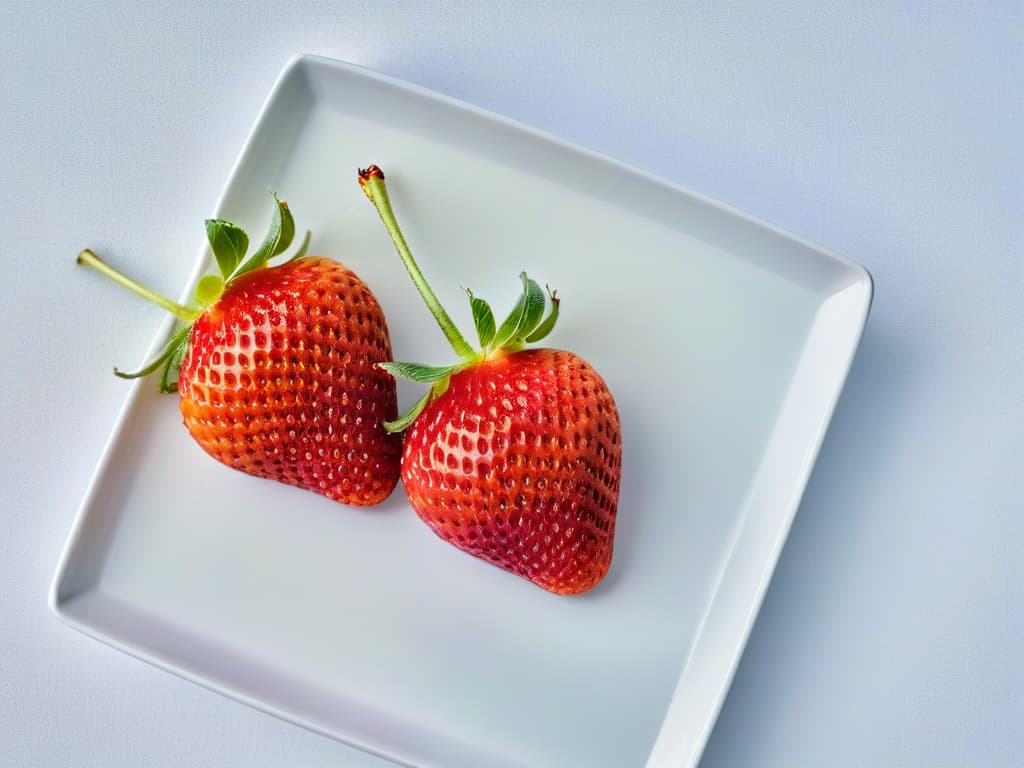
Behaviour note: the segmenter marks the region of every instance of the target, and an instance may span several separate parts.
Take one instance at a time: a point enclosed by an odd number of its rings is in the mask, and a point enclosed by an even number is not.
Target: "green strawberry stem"
[[[432,290],[411,253],[393,212],[386,186],[384,174],[378,166],[372,165],[365,169],[359,169],[359,184],[378,212],[411,278],[424,301],[456,353],[462,358],[469,359],[476,357],[477,353],[465,339]]]
[[[379,367],[396,376],[431,385],[426,394],[406,413],[398,419],[383,424],[387,432],[399,432],[411,425],[427,405],[446,391],[452,375],[492,356],[523,350],[525,344],[540,341],[552,331],[558,318],[560,300],[554,291],[548,290],[551,307],[550,313],[544,318],[546,300],[542,288],[524,272],[520,274],[523,290],[518,302],[501,325],[497,326],[491,307],[467,289],[481,351],[474,350],[460,333],[428,284],[412,255],[398,225],[390,203],[383,172],[377,165],[359,170],[359,184],[377,210],[419,292],[460,359],[458,363],[442,367],[402,362],[378,363]]]
[[[191,324],[199,317],[200,311],[188,308],[137,282],[110,266],[89,249],[85,249],[79,255],[77,259],[78,264],[91,267],[145,299],[163,308],[185,322]]]

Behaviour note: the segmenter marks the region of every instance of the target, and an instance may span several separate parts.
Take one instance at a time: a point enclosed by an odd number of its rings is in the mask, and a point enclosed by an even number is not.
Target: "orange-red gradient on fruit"
[[[248,473],[308,489],[349,505],[372,505],[388,498],[398,480],[402,438],[386,433],[381,422],[397,417],[397,397],[393,378],[373,365],[393,359],[385,317],[369,288],[350,269],[325,258],[304,258],[283,265],[252,271],[232,281],[221,298],[196,321],[178,382],[184,423],[199,445],[219,462]]]
[[[524,577],[552,592],[568,595],[589,591],[605,574],[611,564],[621,464],[620,424],[615,402],[602,378],[587,362],[573,353],[548,349],[535,349],[498,355],[453,375],[446,391],[426,407],[407,432],[402,464],[403,484],[415,511],[440,537],[471,554]]]

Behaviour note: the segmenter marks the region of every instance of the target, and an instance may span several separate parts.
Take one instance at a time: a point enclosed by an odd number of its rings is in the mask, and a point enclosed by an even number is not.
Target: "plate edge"
[[[852,258],[805,236],[801,235],[728,203],[615,158],[597,150],[564,139],[553,133],[537,128],[513,118],[404,79],[353,63],[315,54],[297,54],[289,60],[288,67],[307,65],[340,71],[352,76],[368,79],[433,100],[441,102],[448,106],[484,119],[494,121],[564,150],[608,165],[617,170],[738,218],[749,224],[766,230],[782,238],[804,247],[854,272],[857,276],[853,282],[865,279],[873,283],[873,278],[864,266]]]
[[[822,301],[822,306],[832,298],[859,289],[862,294],[856,307],[857,311],[840,365],[837,385],[831,394],[822,415],[822,422],[796,484],[797,494],[775,543],[770,551],[748,611],[749,618],[736,642],[729,652],[729,660],[711,709],[696,738],[681,750],[670,745],[671,736],[668,727],[672,711],[686,694],[683,688],[690,663],[701,642],[726,575],[732,565],[734,549],[730,553],[719,577],[718,585],[701,622],[666,712],[666,716],[645,768],[695,768],[699,763],[723,707],[756,622],[808,484],[850,373],[865,330],[874,298],[875,284],[871,273],[861,265],[851,262],[858,272],[858,279],[836,290]],[[742,525],[734,537],[733,548],[742,533]]]

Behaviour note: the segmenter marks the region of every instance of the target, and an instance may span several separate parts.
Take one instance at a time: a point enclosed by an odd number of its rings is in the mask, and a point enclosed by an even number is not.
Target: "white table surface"
[[[0,551],[0,764],[15,766],[331,766],[383,768],[385,763],[235,703],[127,657],[60,625],[45,606],[47,590],[64,538],[127,387],[109,369],[139,360],[155,333],[160,311],[75,271],[75,253],[90,244],[148,283],[175,295],[186,279],[210,209],[273,79],[292,53],[319,53],[371,67],[524,121],[731,203],[855,258],[873,271],[877,292],[863,344],[754,632],[702,766],[1011,766],[1024,756],[1024,99],[1024,5],[703,5],[638,9],[631,4],[149,3],[6,3],[0,5],[0,173],[5,201],[0,448],[3,462]]]

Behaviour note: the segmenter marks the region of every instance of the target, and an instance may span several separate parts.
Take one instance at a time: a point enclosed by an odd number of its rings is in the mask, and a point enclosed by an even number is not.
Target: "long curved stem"
[[[464,358],[475,357],[476,352],[465,339],[439,301],[415,261],[400,229],[390,203],[383,172],[374,164],[368,168],[359,172],[359,182],[364,192],[376,208],[405,266],[416,287],[441,329],[448,339],[457,355]]]
[[[140,296],[170,312],[180,319],[187,323],[195,322],[200,313],[195,310],[187,308],[152,290],[119,272],[107,264],[89,249],[85,249],[79,255],[77,259],[78,264],[91,267]]]

